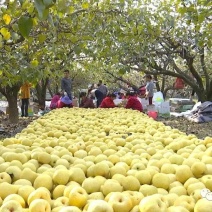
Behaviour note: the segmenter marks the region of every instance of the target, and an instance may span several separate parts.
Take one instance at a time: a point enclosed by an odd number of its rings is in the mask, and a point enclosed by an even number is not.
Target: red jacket
[[[104,98],[100,105],[100,108],[114,108],[115,106],[115,105],[112,98],[111,97],[107,97],[105,98]]]
[[[70,104],[66,104],[61,101],[61,100],[62,99],[58,100],[57,104],[57,108],[70,107],[68,108],[73,107],[72,103]]]
[[[54,95],[51,101],[50,108],[51,109],[55,109],[57,107],[57,103],[60,99],[60,96],[58,95]]]
[[[125,108],[130,109],[137,110],[141,112],[143,111],[143,109],[142,105],[138,99],[136,99],[138,98],[134,96],[130,96],[128,100]]]

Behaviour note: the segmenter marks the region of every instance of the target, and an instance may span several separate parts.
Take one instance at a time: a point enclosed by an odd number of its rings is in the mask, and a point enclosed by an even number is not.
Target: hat
[[[71,104],[72,102],[68,96],[65,96],[61,98],[61,102],[62,102],[67,105]]]

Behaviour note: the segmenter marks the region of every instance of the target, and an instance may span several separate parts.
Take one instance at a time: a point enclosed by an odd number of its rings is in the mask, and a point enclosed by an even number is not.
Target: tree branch
[[[210,81],[209,74],[208,74],[205,62],[205,54],[204,49],[203,47],[200,51],[200,59],[201,67],[203,71],[205,77],[206,83],[206,90],[209,90],[210,85]]]

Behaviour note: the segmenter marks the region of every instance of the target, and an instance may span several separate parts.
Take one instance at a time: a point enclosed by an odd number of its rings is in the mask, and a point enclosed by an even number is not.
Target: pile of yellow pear
[[[108,109],[96,109],[65,108],[54,110],[36,120],[14,137],[0,141],[0,212],[7,212],[126,212],[212,212],[212,160],[212,137],[207,137],[203,140],[198,139],[195,135],[188,135],[154,120],[146,115],[137,111],[122,108]]]

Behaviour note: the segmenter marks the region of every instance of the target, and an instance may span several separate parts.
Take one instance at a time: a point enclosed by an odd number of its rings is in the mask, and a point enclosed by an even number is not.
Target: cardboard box
[[[157,110],[158,108],[158,116],[161,117],[165,117],[163,118],[170,117],[170,103],[168,102],[162,102],[158,105]]]

